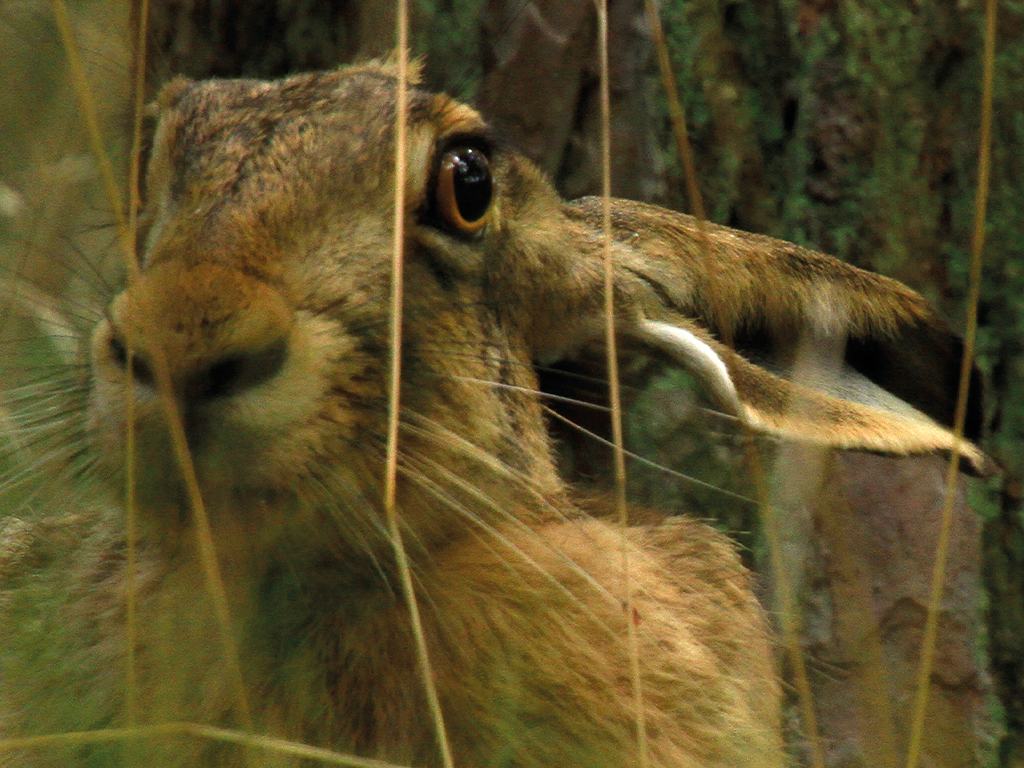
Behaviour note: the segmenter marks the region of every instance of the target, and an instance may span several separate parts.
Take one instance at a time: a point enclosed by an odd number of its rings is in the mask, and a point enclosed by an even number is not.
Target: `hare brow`
[[[454,147],[461,146],[470,146],[487,154],[499,153],[510,148],[509,142],[498,137],[496,131],[489,126],[481,126],[472,130],[458,131],[441,137],[435,144],[435,154],[440,154]]]

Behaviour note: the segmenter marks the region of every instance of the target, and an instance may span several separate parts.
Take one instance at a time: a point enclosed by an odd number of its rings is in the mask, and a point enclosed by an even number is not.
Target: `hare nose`
[[[173,264],[146,272],[134,287],[117,298],[111,309],[106,355],[109,363],[123,371],[129,368],[136,384],[151,388],[159,387],[158,366],[165,368],[172,392],[184,401],[196,404],[241,395],[273,380],[282,370],[288,359],[293,313],[281,294],[269,284],[247,279],[224,267],[209,265],[184,269]]]
[[[279,337],[262,348],[243,351],[233,351],[211,361],[197,365],[194,369],[179,375],[174,383],[175,390],[187,400],[209,400],[236,395],[253,388],[274,378],[284,366],[288,352],[287,340]],[[135,352],[131,357],[132,377],[136,383],[149,387],[155,386],[155,376],[153,363],[147,354]],[[127,368],[129,357],[124,339],[114,334],[110,340],[110,355],[115,364],[123,370]]]
[[[226,355],[193,376],[186,384],[186,394],[202,399],[211,399],[230,396],[255,387],[273,378],[282,368],[287,356],[287,345],[285,339],[277,339],[269,346],[262,349]]]

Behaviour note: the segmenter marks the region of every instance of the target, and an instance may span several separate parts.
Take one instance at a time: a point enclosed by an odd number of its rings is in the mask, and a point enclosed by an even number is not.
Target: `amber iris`
[[[493,193],[493,184],[488,159],[482,151],[472,147],[458,147],[449,150],[442,155],[438,172],[435,201],[437,213],[447,226],[460,233],[473,234],[482,230],[486,225]]]

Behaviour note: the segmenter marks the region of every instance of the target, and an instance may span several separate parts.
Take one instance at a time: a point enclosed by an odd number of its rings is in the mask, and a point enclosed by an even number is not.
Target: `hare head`
[[[228,684],[216,684],[190,596],[200,592],[182,541],[194,522],[190,492],[199,490],[231,595],[240,607],[238,646],[251,664],[249,687],[262,701],[258,721],[279,735],[380,757],[437,763],[423,696],[406,683],[415,663],[400,601],[396,601],[384,505],[395,185],[396,76],[388,65],[368,64],[277,81],[173,81],[159,94],[135,276],[110,305],[91,337],[91,373],[85,431],[102,475],[118,493],[126,480],[126,447],[133,445],[136,503],[149,570],[140,577],[156,625],[178,604],[182,628],[169,645],[186,647],[191,666],[166,663],[202,716],[169,706],[178,718],[234,723]],[[442,703],[463,764],[633,765],[633,700],[627,680],[626,625],[636,623],[654,765],[780,765],[778,696],[768,640],[750,587],[729,546],[705,526],[685,521],[625,529],[583,514],[557,471],[535,367],[588,354],[604,344],[604,246],[601,200],[561,201],[537,168],[502,143],[475,111],[444,96],[410,91],[402,244],[404,271],[397,505],[423,601]],[[722,408],[756,430],[822,445],[902,454],[957,451],[978,471],[985,457],[950,433],[961,344],[917,295],[900,285],[784,242],[712,226],[649,205],[611,200],[611,249],[617,334],[692,371]],[[79,609],[115,635],[123,619],[102,602],[126,591],[114,565],[120,537],[91,536]],[[619,550],[630,552],[638,608],[627,618],[620,570],[609,564]],[[831,374],[787,377],[817,345],[840,351],[811,369]],[[87,657],[107,671],[113,642],[96,640]],[[968,438],[979,432],[979,408],[971,402]],[[219,754],[201,752],[195,763],[221,765]],[[159,655],[142,651],[140,664],[159,665]]]
[[[391,72],[374,65],[276,82],[175,82],[164,89],[149,169],[145,234],[138,281],[116,299],[94,334],[92,356],[96,384],[91,407],[94,434],[112,472],[120,472],[125,425],[124,374],[130,355],[137,403],[141,507],[172,507],[185,499],[156,392],[156,358],[163,356],[204,494],[208,495],[213,517],[251,515],[253,525],[268,526],[267,506],[291,514],[326,507],[361,547],[380,542],[380,491],[385,443],[394,184],[394,80]],[[450,511],[471,506],[485,523],[513,485],[528,518],[565,499],[553,469],[531,365],[537,337],[554,331],[538,322],[560,299],[554,271],[573,267],[565,256],[584,229],[569,222],[536,170],[498,145],[477,113],[445,97],[412,94],[408,148],[402,413],[403,520],[426,547],[466,523]]]
[[[184,498],[156,391],[158,359],[163,358],[201,484],[216,517],[247,516],[262,528],[271,516],[326,506],[362,547],[380,538],[379,503],[385,438],[391,244],[393,236],[395,76],[385,67],[371,65],[269,83],[249,81],[174,82],[163,90],[150,166],[139,280],[115,300],[93,338],[92,430],[112,472],[123,466],[124,372],[130,357],[137,404],[141,506],[167,516]],[[498,142],[475,111],[448,98],[414,91],[411,95],[405,197],[405,306],[401,424],[403,521],[426,546],[467,524],[456,510],[473,509],[479,525],[506,513],[511,489],[521,515],[531,517],[564,503],[537,397],[534,363],[576,355],[603,338],[602,241],[598,201],[561,202],[533,166]],[[953,449],[950,433],[959,344],[916,294],[895,283],[789,244],[709,226],[704,239],[692,219],[638,203],[613,202],[616,311],[620,333],[694,368],[726,408],[760,429],[840,447],[905,453]],[[856,399],[793,384],[750,362],[774,346],[776,360],[792,358],[798,336],[848,339],[842,382],[859,381]],[[975,465],[981,456],[966,443],[958,448]],[[918,409],[886,407],[900,398]],[[722,337],[735,340],[739,353],[724,347]]]

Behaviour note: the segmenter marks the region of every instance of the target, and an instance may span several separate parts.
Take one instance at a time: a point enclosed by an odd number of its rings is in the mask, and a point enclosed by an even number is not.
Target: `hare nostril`
[[[132,377],[140,384],[151,386],[153,382],[153,374],[150,366],[136,351],[131,356],[131,363]],[[110,357],[118,368],[124,370],[128,364],[129,352],[123,341],[114,335],[109,342]]]
[[[230,396],[255,387],[273,378],[282,369],[287,357],[287,342],[282,339],[265,348],[254,352],[225,356],[194,377],[190,389],[195,396],[206,399],[211,399]]]
[[[238,383],[242,377],[245,364],[244,357],[231,357],[214,364],[207,370],[202,394],[211,398],[227,395]]]

